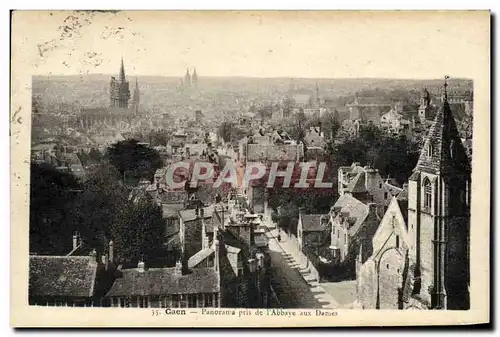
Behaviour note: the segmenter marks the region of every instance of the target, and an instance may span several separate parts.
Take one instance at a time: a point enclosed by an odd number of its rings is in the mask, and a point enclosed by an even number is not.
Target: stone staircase
[[[282,242],[275,241],[282,248],[282,254],[287,261],[288,265],[292,268],[297,268],[303,278],[308,284],[311,288],[311,292],[314,293],[314,297],[322,304],[322,308],[327,309],[335,309],[340,307],[340,304],[329,294],[325,290],[318,281],[316,276],[313,275],[307,267],[305,263],[300,263],[300,259],[293,252],[293,247],[289,247],[288,239],[282,237]],[[272,239],[277,238],[278,234],[277,230],[275,231],[271,231],[268,236]]]

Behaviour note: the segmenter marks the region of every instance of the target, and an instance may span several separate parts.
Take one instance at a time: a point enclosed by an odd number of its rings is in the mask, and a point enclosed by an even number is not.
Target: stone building
[[[367,263],[372,264],[360,268],[358,284],[359,301],[366,307],[377,308],[448,309],[463,310],[469,309],[470,257],[470,225],[471,169],[470,160],[460,139],[455,120],[446,98],[446,82],[444,101],[433,122],[426,137],[419,159],[408,184],[407,195],[407,220],[404,216],[403,196],[393,199],[381,225],[380,236],[372,243],[377,249]],[[384,255],[388,259],[381,267],[376,264]],[[393,237],[392,241],[379,246],[384,237]],[[373,282],[378,279],[385,283],[374,286]],[[392,223],[394,228],[390,229]]]
[[[399,191],[382,179],[377,169],[372,168],[368,166],[362,166],[357,161],[350,166],[344,166],[339,168],[338,173],[338,192],[341,197],[344,193],[348,193],[358,200],[364,203],[375,203],[377,207],[379,216],[382,217],[385,212],[386,207],[389,205],[392,195],[399,192]]]
[[[402,309],[403,305],[401,298],[402,285],[405,276],[408,250],[411,244],[408,232],[407,222],[408,212],[408,205],[407,194],[397,197],[393,197],[385,215],[382,219],[374,236],[372,242],[373,247],[371,255],[366,258],[366,254],[367,250],[361,248],[356,261],[356,266],[358,302],[363,309]]]
[[[297,233],[298,249],[303,252],[306,257],[318,268],[320,256],[321,257],[329,256],[328,252],[330,244],[330,240],[331,228],[329,224],[329,218],[328,214],[303,214],[299,211],[299,216],[297,228]]]
[[[99,254],[93,250],[81,240],[79,234],[75,233],[73,237],[73,250],[66,255],[61,256],[29,255],[29,273],[28,300],[30,305],[47,306],[64,306],[79,307],[102,306],[103,297],[109,289],[114,279],[115,266],[114,262],[113,241],[110,242],[105,254]]]
[[[95,108],[83,108],[77,113],[76,120],[77,127],[84,129],[88,132],[100,128],[116,128],[120,130],[127,130],[133,123],[134,118],[139,114],[139,104],[140,96],[137,79],[132,104],[128,104],[131,97],[129,83],[126,79],[123,58],[122,60],[118,79],[111,77],[109,89],[110,97],[110,106],[107,108],[103,107]]]
[[[354,278],[355,276],[357,257],[361,248],[364,252],[363,259],[367,259],[371,255],[372,249],[371,241],[375,232],[378,227],[380,219],[377,213],[377,209],[376,204],[372,203],[366,204],[358,200],[349,193],[342,194],[331,209],[330,214],[331,235],[330,254],[330,260],[336,265],[340,267],[339,270],[343,274],[345,278]]]

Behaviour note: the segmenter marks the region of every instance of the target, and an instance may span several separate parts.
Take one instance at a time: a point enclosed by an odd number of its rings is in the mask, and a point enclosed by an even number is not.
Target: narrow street
[[[271,260],[272,286],[283,308],[322,308],[323,304],[317,300],[311,286],[303,278],[297,266],[293,265],[289,256],[279,245],[273,237],[269,242]]]

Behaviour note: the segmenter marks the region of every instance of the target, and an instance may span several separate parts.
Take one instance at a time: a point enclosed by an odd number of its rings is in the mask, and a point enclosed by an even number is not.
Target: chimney
[[[110,241],[109,242],[109,252],[108,250],[109,257],[109,261],[114,262],[114,244],[112,240]]]
[[[182,263],[181,261],[177,261],[175,266],[174,269],[174,275],[178,277],[182,275]]]
[[[91,257],[91,261],[94,262],[98,263],[97,262],[97,253],[95,249],[94,249],[90,252],[89,256]]]
[[[218,271],[219,269],[219,244],[220,246],[218,235],[218,228],[216,225],[214,228],[214,237],[213,241],[214,253],[214,267],[215,271]]]
[[[75,250],[79,245],[79,233],[77,232],[76,231],[73,235],[73,250]]]
[[[144,272],[145,270],[145,264],[143,260],[142,259],[138,262],[137,269],[140,272]]]

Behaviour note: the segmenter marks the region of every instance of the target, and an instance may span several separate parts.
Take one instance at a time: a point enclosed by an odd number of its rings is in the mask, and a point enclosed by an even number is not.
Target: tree
[[[126,207],[121,210],[116,220],[111,227],[111,237],[113,238],[116,249],[116,254],[117,260],[121,263],[133,263],[142,258],[153,258],[162,254],[162,248],[165,236],[166,224],[162,216],[161,208],[156,205],[150,198],[141,198],[137,204],[133,203],[128,203]]]
[[[107,165],[101,165],[89,170],[87,178],[83,190],[73,202],[67,206],[70,208],[68,220],[69,225],[75,230],[78,231],[87,244],[98,252],[104,252],[111,236],[110,226],[117,221],[120,213],[128,207],[128,191],[120,182],[120,174],[113,166]]]
[[[250,134],[249,132],[240,128],[236,126],[231,122],[226,121],[219,125],[219,126],[217,130],[217,135],[221,138],[222,138],[224,142],[237,142],[244,138],[245,136],[249,136]]]
[[[67,222],[69,210],[68,205],[78,194],[81,187],[79,182],[73,175],[61,172],[49,165],[32,163],[30,169],[30,207],[29,240],[29,248],[31,253],[58,255],[67,254],[72,246],[72,241],[73,229]]]
[[[127,175],[127,176],[135,179],[139,179],[143,177],[152,180],[157,169],[163,167],[163,162],[158,152],[153,149],[140,144],[137,140],[130,139],[115,143],[107,149],[106,155],[110,163],[120,172],[121,176]]]

